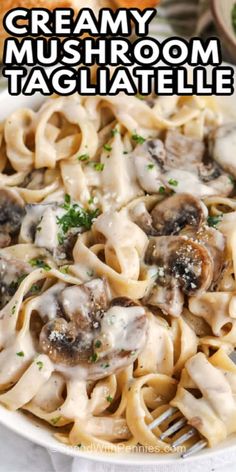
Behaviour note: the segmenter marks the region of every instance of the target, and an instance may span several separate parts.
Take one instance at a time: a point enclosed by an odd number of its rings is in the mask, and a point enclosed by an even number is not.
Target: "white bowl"
[[[19,411],[15,412],[11,412],[0,405],[0,423],[25,438],[52,451],[61,453],[76,457],[81,457],[96,461],[128,465],[144,465],[148,466],[157,465],[164,465],[172,467],[180,465],[184,461],[176,455],[171,454],[161,455],[138,452],[122,453],[124,452],[107,454],[87,451],[82,451],[78,448],[63,445],[54,438],[52,429],[45,424]],[[36,108],[46,99],[39,94],[32,97],[23,97],[25,96],[13,97],[9,96],[8,91],[3,91],[0,95],[0,122],[11,112],[21,107],[29,107]],[[184,463],[196,462],[215,459],[216,462],[230,454],[235,454],[236,461],[236,434],[214,449],[206,449],[202,451],[193,458],[185,459]],[[236,120],[236,93],[233,97],[219,98],[220,103],[227,121]]]

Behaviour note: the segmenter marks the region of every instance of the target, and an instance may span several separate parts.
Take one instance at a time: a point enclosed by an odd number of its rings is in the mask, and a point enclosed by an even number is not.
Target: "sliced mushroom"
[[[12,237],[15,237],[19,233],[22,221],[25,214],[24,202],[18,194],[17,192],[11,189],[2,187],[0,190],[0,246],[5,247],[9,245],[11,241]]]
[[[184,301],[184,297],[182,292],[179,286],[177,281],[175,279],[171,279],[170,283],[166,285],[161,285],[161,282],[158,282],[153,286],[151,291],[144,301],[150,305],[154,307],[154,306],[160,308],[163,313],[167,315],[171,315],[175,317],[179,317],[182,312]]]
[[[193,228],[197,231],[205,220],[208,214],[207,208],[205,206],[200,200],[190,194],[185,193],[181,194],[175,194],[157,203],[150,213],[148,211],[144,203],[145,202],[140,202],[131,210],[131,217],[136,224],[147,234],[151,236],[174,235],[179,234],[185,227]]]
[[[178,280],[179,284],[185,294],[190,295],[200,293],[208,289],[213,279],[213,263],[211,255],[204,245],[198,243],[183,236],[165,236],[157,238],[151,238],[146,254],[146,263],[153,263],[164,268],[164,277],[166,278],[173,277]]]
[[[236,178],[236,163],[234,158],[236,146],[236,123],[229,123],[215,129],[211,134],[209,140],[209,149],[212,157],[221,167],[225,171],[229,173]]]
[[[28,264],[20,260],[12,258],[8,258],[7,256],[0,255],[0,308],[3,308],[10,300],[16,291],[24,277],[32,271],[32,267]]]
[[[149,193],[157,193],[162,183],[161,178],[161,174],[164,168],[166,158],[166,154],[164,144],[161,140],[148,140],[142,145],[136,147],[133,153],[134,160],[137,178],[142,189]]]
[[[189,296],[193,294],[197,295],[207,290],[210,286],[213,280],[214,266],[212,258],[210,253],[204,245],[197,242],[184,236],[163,236],[159,237],[151,238],[145,256],[145,261],[148,265],[152,265],[157,268],[157,277],[151,291],[145,299],[146,303],[157,306],[165,312],[178,317],[182,310],[184,299],[181,293],[185,294]]]
[[[34,242],[36,246],[45,248],[52,251],[58,246],[58,232],[57,217],[61,216],[65,213],[61,207],[55,203],[45,203],[41,204],[31,204],[26,206],[26,215],[22,223],[20,235],[20,241],[24,243],[32,243]]]
[[[164,143],[159,140],[147,140],[144,144],[137,147],[133,152],[137,178],[142,188],[149,193],[158,193],[160,188],[164,187],[169,193],[172,189],[177,193],[189,192],[192,195],[199,197],[214,195],[228,196],[233,190],[233,184],[224,170],[230,170],[224,167],[213,155],[209,155],[207,145],[202,141],[182,134],[175,130],[168,130]]]
[[[187,226],[193,227],[197,229],[199,228],[207,216],[207,210],[200,200],[189,194],[175,194],[155,206],[151,213],[152,220],[152,224],[156,231],[156,235],[173,235],[178,234],[181,230]]]
[[[110,300],[105,281],[99,278],[79,286],[66,287],[59,296],[61,308],[60,316],[46,323],[41,332],[39,342],[41,351],[47,354],[60,371],[60,366],[69,366],[74,369],[78,368],[82,375],[89,380],[94,380],[105,377],[130,364],[134,361],[143,347],[146,340],[147,326],[147,319],[144,308],[127,299],[118,299]]]
[[[205,151],[205,147],[204,143],[200,140],[189,137],[182,134],[174,130],[169,130],[166,135],[165,143],[166,153],[167,157],[165,166],[169,168],[174,168],[188,170],[192,172],[194,169],[197,174],[197,169],[198,165],[202,163]]]
[[[138,225],[147,235],[151,235],[154,236],[156,235],[156,231],[154,227],[153,226],[152,216],[151,215],[148,211],[143,201],[140,201],[134,206],[130,212],[130,214],[132,221]]]
[[[221,274],[224,265],[225,257],[225,238],[223,234],[218,230],[212,227],[206,226],[208,225],[203,225],[198,232],[190,231],[188,227],[185,233],[188,238],[194,238],[200,243],[205,245],[211,255],[213,263],[213,278],[212,283],[215,284],[218,280]]]

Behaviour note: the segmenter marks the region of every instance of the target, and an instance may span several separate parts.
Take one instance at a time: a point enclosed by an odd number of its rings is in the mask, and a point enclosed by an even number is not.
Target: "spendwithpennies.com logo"
[[[180,455],[186,452],[186,447],[182,446],[177,446],[179,447],[174,448],[170,445],[166,444],[165,448],[161,448],[158,446],[146,445],[148,446],[140,445],[133,445],[118,444],[114,446],[116,447],[115,453],[146,453],[150,454],[157,453],[165,453],[165,454],[169,453],[176,454]],[[64,448],[64,452],[68,454],[68,450],[71,450],[71,452],[76,453],[82,452],[85,453],[99,453],[103,454],[106,453],[110,453],[114,454],[114,452],[109,445],[95,444],[84,445],[80,443],[78,445],[70,446],[66,446],[62,444],[60,446],[60,453]],[[51,450],[54,452],[58,452],[57,448]]]

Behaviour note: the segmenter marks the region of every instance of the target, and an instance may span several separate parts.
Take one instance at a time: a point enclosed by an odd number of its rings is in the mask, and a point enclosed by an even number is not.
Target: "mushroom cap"
[[[177,235],[185,226],[191,226],[197,229],[201,226],[207,215],[207,210],[200,200],[188,193],[184,193],[180,194],[175,194],[159,203],[154,207],[151,213],[152,221],[152,225],[156,231],[156,235]]]
[[[0,190],[0,232],[12,235],[14,235],[19,232],[21,225],[22,220],[25,214],[24,202],[21,198],[16,191],[5,187],[1,187]]]
[[[16,291],[22,278],[27,275],[32,271],[32,267],[24,261],[18,259],[7,257],[6,255],[0,254],[0,309],[6,305],[12,297]]]
[[[210,287],[213,277],[214,266],[212,258],[208,250],[204,245],[199,243],[184,236],[162,236],[160,237],[151,238],[145,257],[146,263],[153,264],[163,268],[163,274],[158,277],[158,283],[165,286],[170,285],[171,279],[175,278],[184,293],[188,295],[196,294],[206,290]]]
[[[110,302],[105,281],[101,279],[95,279],[80,286],[73,286],[65,288],[59,296],[61,311],[60,316],[47,322],[42,328],[39,339],[39,344],[41,351],[48,355],[53,362],[60,366],[66,365],[72,368],[81,368],[85,373],[86,378],[91,380],[101,378],[122,368],[133,362],[144,345],[147,332],[147,319],[144,308],[127,298],[114,299]],[[105,372],[103,366],[107,366]]]

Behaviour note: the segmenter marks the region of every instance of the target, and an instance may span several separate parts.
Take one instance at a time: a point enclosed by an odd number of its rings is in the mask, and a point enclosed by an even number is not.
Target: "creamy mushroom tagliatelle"
[[[0,130],[0,403],[11,410],[22,409],[29,417],[42,419],[54,428],[53,434],[65,444],[115,451],[122,447],[151,446],[165,452],[170,440],[160,440],[161,429],[166,429],[173,417],[151,431],[148,425],[172,405],[179,409],[175,416],[182,415],[212,447],[236,431],[236,367],[229,356],[236,346],[236,200],[235,196],[236,162],[236,123],[225,122],[213,97],[128,97],[121,94],[115,97],[57,97],[48,99],[38,111],[19,109],[6,118]]]

